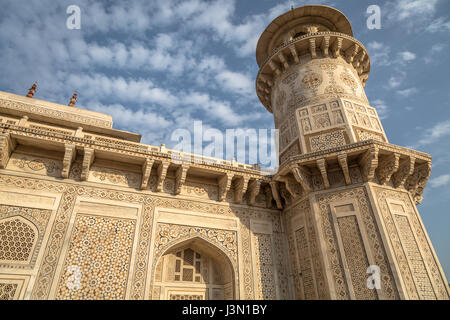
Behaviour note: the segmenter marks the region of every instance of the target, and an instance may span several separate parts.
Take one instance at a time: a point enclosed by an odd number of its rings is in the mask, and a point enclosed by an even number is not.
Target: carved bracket
[[[280,51],[278,54],[278,58],[279,58],[285,70],[287,70],[289,67],[289,65],[287,61],[285,56],[284,56],[283,52]]]
[[[95,157],[95,153],[94,149],[90,148],[84,148],[84,153],[82,165],[81,180],[86,181],[88,178],[90,168],[93,162]]]
[[[323,158],[324,159],[319,159],[316,161],[317,167],[318,167],[320,171],[322,176],[325,189],[329,189],[330,187],[330,185],[327,174],[327,163],[325,159]]]
[[[253,206],[254,205],[256,196],[258,195],[260,191],[261,181],[257,179],[256,179],[249,181],[248,188],[249,193],[248,198],[248,204]]]
[[[311,178],[311,174],[307,168],[302,166],[294,165],[293,164],[290,168],[295,178],[305,191],[307,193],[311,192],[313,190],[312,185]]]
[[[284,199],[284,203],[290,203],[290,202],[292,198],[291,194],[287,191],[286,184],[284,183],[280,183],[278,184],[279,194],[282,199]]]
[[[382,161],[381,161],[376,171],[379,182],[381,185],[385,185],[390,180],[392,176],[399,168],[399,162],[400,156],[398,153],[394,153],[389,155]]]
[[[229,190],[230,190],[233,176],[234,175],[230,173],[226,173],[224,176],[220,177],[218,181],[219,189],[219,201],[224,201]]]
[[[347,153],[343,152],[338,155],[338,161],[343,173],[345,179],[346,185],[350,185],[352,183],[349,172],[347,157]]]
[[[16,146],[15,140],[11,138],[10,134],[8,133],[0,133],[0,169],[2,169],[6,168],[8,162],[11,154],[15,148]]]
[[[378,166],[378,150],[377,146],[366,151],[361,158],[359,162],[360,163],[363,179],[366,183],[372,181],[375,177],[375,171]]]
[[[355,68],[359,70],[358,74],[359,73],[362,73],[363,69],[361,66],[366,56],[366,51],[364,50],[360,50],[356,57],[355,56],[355,60],[353,64]]]
[[[277,76],[281,75],[281,71],[277,65],[271,60],[269,63],[270,68],[274,71]]]
[[[431,162],[427,162],[420,165],[416,166],[412,175],[406,179],[406,188],[411,194],[415,201],[416,205],[421,203],[423,199],[422,195],[425,187],[431,174]]]
[[[292,199],[295,199],[301,196],[301,192],[300,187],[297,183],[296,181],[295,181],[291,178],[287,176],[281,176],[276,179],[276,180],[282,182],[284,182],[286,189],[289,193],[291,195]]]
[[[147,158],[146,158],[144,163],[142,167],[142,171],[141,188],[142,190],[147,188],[149,179],[151,174],[151,172],[154,162],[154,160]]]
[[[400,161],[399,168],[396,173],[393,174],[393,184],[395,188],[403,187],[408,177],[413,174],[414,170],[415,162],[415,157],[409,156],[408,158],[401,160]]]
[[[323,41],[321,47],[322,47],[322,51],[324,56],[327,57],[329,56],[330,37],[331,36],[324,36]]]
[[[349,64],[352,64],[356,56],[357,55],[360,48],[357,44],[355,44],[347,50],[346,55],[346,59]]]
[[[273,202],[272,204],[273,199],[273,195],[271,186],[267,184],[264,188],[264,192],[266,197],[266,204],[267,208],[273,208]]]
[[[342,48],[342,46],[343,38],[338,37],[333,44],[332,49],[333,57],[336,58],[340,56],[340,52]]]
[[[315,38],[311,38],[310,40],[309,38],[309,49],[311,56],[312,60],[313,59],[317,58],[316,45],[316,40]]]
[[[295,63],[298,64],[300,63],[300,61],[298,53],[295,47],[295,45],[291,45],[290,48],[291,54],[294,59]]]
[[[243,176],[236,180],[235,185],[235,200],[234,198],[235,203],[241,203],[243,196],[246,192],[248,187],[248,184],[250,177],[247,176]]]
[[[164,182],[167,174],[167,170],[171,162],[163,161],[159,164],[158,169],[158,176],[156,186],[156,190],[157,192],[161,192],[162,191]]]
[[[175,188],[174,193],[177,195],[181,193],[182,186],[185,184],[186,179],[188,170],[189,170],[189,166],[185,164],[182,164],[177,170],[176,175]]]
[[[65,144],[65,152],[63,160],[63,167],[61,173],[62,178],[68,178],[72,162],[75,160],[76,154],[76,148],[74,144]]]
[[[280,209],[282,209],[283,208],[279,192],[278,187],[278,182],[274,181],[272,181],[268,184],[270,184],[270,188],[272,193],[273,199],[275,200],[277,208]]]

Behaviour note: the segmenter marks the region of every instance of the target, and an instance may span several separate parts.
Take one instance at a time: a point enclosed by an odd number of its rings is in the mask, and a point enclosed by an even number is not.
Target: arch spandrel
[[[153,257],[153,261],[151,270],[151,291],[154,300],[155,293],[153,289],[156,281],[157,267],[163,257],[177,251],[189,248],[205,253],[212,260],[220,261],[222,266],[228,264],[230,274],[232,293],[232,298],[237,300],[238,296],[239,281],[238,276],[237,243],[236,232],[219,230],[204,228],[196,228],[181,226],[172,226],[176,228],[189,228],[190,232],[169,240],[160,242],[162,238],[160,234],[162,230],[168,230],[160,227],[155,244],[155,249]],[[227,246],[222,244],[217,238],[222,239],[219,232],[231,233],[234,235],[233,242],[229,242]],[[172,235],[176,234],[172,229]],[[163,281],[164,279],[160,276]]]

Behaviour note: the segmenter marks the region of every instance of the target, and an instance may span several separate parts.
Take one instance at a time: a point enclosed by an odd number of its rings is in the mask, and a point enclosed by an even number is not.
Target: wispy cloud
[[[398,90],[395,92],[401,96],[405,97],[409,97],[417,93],[418,91],[418,89],[414,87],[410,88],[409,88],[401,90]]]
[[[377,100],[372,101],[372,106],[376,108],[378,114],[380,119],[385,119],[388,117],[389,109],[385,102],[384,101],[380,99],[375,99]]]
[[[427,31],[432,33],[449,31],[450,29],[450,21],[447,21],[446,18],[442,17],[439,17],[430,23],[426,28]]]
[[[438,44],[434,44],[429,51],[429,52],[424,58],[424,60],[426,64],[430,64],[434,62],[432,61],[436,61],[436,58],[441,54],[446,46],[445,44],[440,43]]]
[[[401,60],[405,62],[409,62],[415,60],[416,58],[416,54],[413,53],[408,51],[403,51],[398,54]]]
[[[450,184],[450,174],[445,174],[440,176],[439,176],[430,180],[429,183],[429,185],[433,188],[437,188],[445,186],[449,184]]]
[[[369,52],[371,59],[371,63],[375,66],[387,66],[391,64],[392,62],[390,58],[390,55],[391,51],[390,46],[387,45],[380,42],[374,41],[370,42],[369,41],[367,48]]]
[[[431,128],[425,130],[424,136],[417,142],[421,146],[430,144],[435,142],[444,137],[446,137],[450,135],[450,120],[446,120],[438,123]]]
[[[439,0],[396,0],[394,1],[388,1],[383,8],[383,12],[385,12],[388,22],[395,24],[401,27],[405,27],[409,32],[417,31],[420,26],[427,26],[434,18]]]

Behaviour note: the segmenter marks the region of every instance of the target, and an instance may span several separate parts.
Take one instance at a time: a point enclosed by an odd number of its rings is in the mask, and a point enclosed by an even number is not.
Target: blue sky
[[[254,83],[258,68],[255,59],[255,47],[260,34],[273,19],[294,6],[312,3],[332,5],[345,13],[352,23],[355,35],[368,49],[371,59],[371,74],[365,89],[371,104],[377,108],[391,143],[414,148],[431,154],[433,158],[432,174],[419,211],[448,278],[450,274],[450,85],[448,78],[450,53],[450,2],[446,0],[351,1],[347,0],[321,1],[275,1],[269,0],[247,1],[163,0],[121,1],[3,0],[0,16],[0,90],[24,95],[35,80],[39,82],[36,98],[67,104],[74,90],[78,91],[77,106],[113,115],[115,128],[143,134],[143,143],[173,146],[170,137],[174,128],[192,129],[193,120],[203,120],[203,126],[224,130],[230,128],[273,128],[273,118],[257,100]],[[374,4],[381,6],[381,30],[369,30],[366,26],[366,8]],[[81,30],[66,29],[67,7],[74,4],[81,8]]]

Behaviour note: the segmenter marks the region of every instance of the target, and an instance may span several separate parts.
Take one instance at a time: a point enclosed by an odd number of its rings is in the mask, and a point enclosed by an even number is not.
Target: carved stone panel
[[[376,265],[380,267],[382,274],[381,284],[385,299],[398,299],[398,293],[383,244],[379,230],[365,190],[361,187],[358,188],[318,195],[317,199],[319,203],[321,224],[320,230],[327,244],[327,252],[328,260],[331,270],[331,276],[333,280],[336,291],[336,299],[350,299],[350,294],[343,265],[339,253],[338,239],[334,230],[331,212],[331,203],[348,201],[349,202],[355,201],[357,203],[360,216],[367,234],[368,242],[368,246],[373,254]],[[353,266],[350,269],[350,275],[352,279],[359,277],[358,285],[353,287],[354,290],[361,293],[360,297],[367,297],[362,291],[358,291],[362,284],[362,274],[361,267],[357,265],[366,259],[348,246],[353,246],[357,244],[358,235],[355,230],[356,225],[351,221],[343,221],[339,224],[347,229],[339,230],[341,235],[345,234],[343,239],[344,247],[347,246],[347,252],[351,253],[350,262]],[[359,251],[363,250],[361,246]]]
[[[125,295],[129,274],[131,258],[136,226],[136,219],[115,218],[111,217],[77,214],[69,244],[68,250],[64,259],[64,264],[55,299],[81,299],[85,300],[90,299],[112,300],[125,299]],[[79,283],[75,282],[79,275]]]
[[[311,152],[321,151],[337,147],[346,145],[346,141],[344,131],[340,130],[329,132],[309,137]]]

